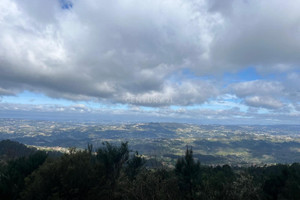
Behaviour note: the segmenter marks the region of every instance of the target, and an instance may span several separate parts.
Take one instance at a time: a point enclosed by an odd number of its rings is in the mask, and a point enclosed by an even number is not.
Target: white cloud
[[[217,99],[226,93],[238,98],[241,102],[251,107],[265,108],[281,111],[291,105],[298,109],[300,97],[299,78],[300,27],[299,0],[288,0],[283,4],[278,0],[269,2],[256,0],[251,1],[181,0],[134,0],[130,1],[124,0],[110,1],[80,0],[72,1],[73,5],[71,9],[62,9],[60,1],[50,1],[44,2],[37,0],[20,1],[12,0],[1,0],[0,5],[0,95],[12,95],[27,90],[45,94],[51,97],[69,99],[76,101],[99,101],[103,103],[119,103],[140,106],[161,107],[160,112],[169,105],[184,106],[197,105]],[[221,80],[223,72],[235,72],[250,66],[254,67],[261,76],[261,80],[249,81],[231,84],[227,87],[222,87],[225,81]],[[193,77],[173,75],[186,69],[192,73]],[[266,80],[270,74],[275,76]],[[225,111],[218,114],[226,115]],[[228,102],[233,99],[224,99]]]
[[[245,98],[245,103],[250,106],[256,107],[260,107],[272,109],[278,109],[283,107],[283,103],[273,98],[266,96],[253,96]]]
[[[123,103],[133,104],[137,105],[154,107],[161,106],[166,106],[175,105],[186,106],[196,104],[201,104],[207,101],[208,99],[216,97],[219,93],[218,88],[214,85],[206,81],[186,81],[188,80],[178,83],[171,83],[169,82],[164,85],[161,91],[154,91],[144,94],[138,95],[134,95],[128,94],[122,97],[119,101]]]
[[[254,81],[249,81],[237,83],[233,84],[229,86],[229,90],[231,90],[239,97],[245,97],[255,95],[265,95],[263,96],[272,95],[276,95],[281,96],[279,95],[283,93],[284,87],[281,82],[275,81],[256,80]]]
[[[291,65],[299,69],[300,60],[298,55],[300,51],[300,40],[299,36],[300,26],[299,22],[300,18],[299,8],[300,6],[300,0],[288,0],[283,4],[281,0],[265,1],[256,0],[250,1],[244,1],[232,0],[225,3],[217,1],[212,1],[212,12],[220,13],[224,20],[222,25],[215,33],[215,38],[211,45],[211,64],[221,70],[236,69],[240,69],[249,66],[258,66],[268,71],[275,66],[286,66]],[[278,72],[275,67],[272,72]]]
[[[249,106],[256,107],[258,107],[270,109],[279,109],[283,107],[285,103],[281,100],[286,98],[286,91],[285,93],[286,88],[282,85],[282,83],[277,81],[273,81],[255,80],[256,81],[251,81],[236,83],[229,86],[229,91],[230,91],[234,94],[240,98],[244,99],[244,103]]]
[[[168,78],[172,73],[184,67],[189,67],[197,64],[198,58],[204,51],[205,38],[207,22],[198,15],[199,11],[195,10],[195,5],[191,2],[179,0],[150,1],[122,1],[114,2],[108,1],[96,2],[91,0],[87,1],[74,1],[72,9],[61,9],[58,1],[47,2],[47,6],[36,0],[25,3],[11,0],[6,0],[0,3],[0,10],[7,10],[0,15],[0,46],[1,44],[0,55],[2,61],[0,65],[0,86],[7,89],[18,88],[41,92],[56,98],[66,98],[76,100],[98,99],[99,100],[118,101],[118,97],[126,95],[150,96],[154,93],[163,93],[166,87],[177,87],[176,83],[172,86],[167,86]],[[202,96],[200,100],[193,99],[185,104],[204,100]],[[197,94],[191,98],[197,98]],[[204,88],[203,93],[207,93]]]

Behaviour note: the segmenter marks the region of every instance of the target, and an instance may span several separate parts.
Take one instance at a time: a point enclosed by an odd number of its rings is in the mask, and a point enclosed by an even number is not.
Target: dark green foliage
[[[103,164],[108,179],[115,180],[119,177],[122,166],[125,164],[129,157],[129,153],[128,144],[126,143],[121,143],[121,146],[119,147],[114,146],[107,142],[105,143],[105,148],[100,148],[98,149],[96,159],[102,164]]]
[[[45,152],[37,152],[26,157],[11,160],[0,164],[0,199],[46,200],[55,199],[79,200],[84,199],[100,199],[117,200],[121,199],[166,200],[170,199],[175,200],[195,199],[212,200],[263,200],[300,199],[300,164],[264,166],[265,167],[233,168],[227,165],[213,167],[201,165],[194,158],[192,149],[187,148],[185,156],[178,159],[174,169],[159,167],[153,168],[145,167],[145,161],[141,155],[129,151],[127,143],[121,143],[118,147],[109,143],[104,143],[102,147],[94,151],[93,146],[89,145],[87,150],[81,151],[71,148],[69,153],[58,157],[49,158]]]
[[[25,156],[27,156],[35,152],[36,150],[37,149],[25,147],[27,146],[18,142],[13,141],[9,140],[4,140],[0,141],[0,160],[3,159],[1,160],[13,159]]]
[[[262,191],[260,185],[261,184],[256,184],[254,181],[253,176],[244,172],[241,172],[235,181],[231,183],[230,187],[229,185],[230,191],[229,189],[226,195],[227,199],[236,200],[241,200],[239,199],[248,200],[259,200],[262,193]]]
[[[266,181],[264,182],[263,189],[266,199],[300,199],[300,165],[298,164],[292,164],[291,166],[283,165],[278,165],[270,167],[266,169],[265,168],[265,173],[268,174]]]
[[[125,172],[129,179],[131,180],[135,179],[135,178],[140,171],[144,165],[145,163],[145,159],[141,157],[138,153],[137,151],[132,157],[130,160],[129,159],[125,168]]]
[[[98,149],[96,155],[93,151],[92,146],[88,145],[88,150],[82,151],[78,151],[74,148],[70,149],[70,153],[52,161],[49,161],[42,166],[26,179],[26,189],[22,192],[23,199],[99,199],[118,199],[121,195],[119,187],[120,179],[124,166],[127,162],[132,163],[129,159],[129,152],[127,143],[121,143],[120,147],[105,143],[103,147]]]
[[[94,187],[92,193],[99,198],[112,199],[120,199],[123,194],[119,193],[119,189],[118,185],[120,181],[121,175],[122,170],[124,169],[124,165],[128,162],[129,156],[129,151],[127,142],[125,143],[122,142],[120,146],[115,146],[107,142],[103,143],[104,147],[97,149],[96,160],[98,175],[103,176],[104,178],[104,185],[99,184]]]
[[[19,198],[20,191],[21,192],[24,188],[24,179],[34,171],[42,164],[44,163],[47,157],[47,156],[45,152],[38,151],[28,157],[24,157],[14,160],[9,161],[9,162],[1,167],[0,172],[0,199],[15,199]]]
[[[175,168],[175,172],[178,178],[179,187],[181,191],[183,196],[187,197],[187,199],[196,199],[198,195],[197,192],[200,189],[201,185],[200,163],[198,160],[196,163],[193,157],[193,153],[192,149],[187,148],[185,156],[183,158],[179,158],[176,164]]]
[[[133,181],[129,180],[123,182],[122,187],[123,188],[122,193],[123,199],[127,199],[140,200],[140,199],[147,200],[151,200],[155,199],[160,200],[181,199],[181,197],[177,179],[173,171],[162,169],[151,170],[143,169],[136,177]]]
[[[231,194],[233,181],[236,180],[236,176],[232,170],[230,166],[226,165],[223,166],[219,166],[215,167],[214,168],[210,167],[203,168],[203,190],[202,196],[203,196],[207,199],[232,199]]]
[[[97,175],[94,168],[93,168],[91,156],[86,150],[82,152],[74,152],[70,154],[67,154],[58,159],[52,161],[50,160],[47,162],[31,175],[26,179],[26,189],[22,192],[23,199],[54,199],[58,198],[63,199],[83,199],[87,196],[90,189],[93,185],[97,183]]]

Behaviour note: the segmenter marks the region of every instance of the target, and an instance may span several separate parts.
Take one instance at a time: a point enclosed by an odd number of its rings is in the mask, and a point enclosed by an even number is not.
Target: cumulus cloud
[[[240,97],[244,97],[256,95],[266,96],[271,95],[276,95],[280,96],[281,95],[284,89],[283,84],[277,81],[253,80],[255,81],[249,81],[232,84],[229,88],[234,91],[235,94]]]
[[[77,101],[98,101],[104,103],[116,103],[163,108],[159,112],[171,105],[186,106],[202,104],[226,94],[236,97],[243,103],[251,107],[278,110],[289,107],[297,110],[299,106],[300,92],[299,84],[300,48],[300,16],[299,12],[300,0],[288,0],[283,4],[280,0],[266,1],[248,1],[230,0],[226,1],[210,0],[132,0],[103,1],[87,0],[66,1],[56,0],[44,2],[37,0],[20,1],[12,0],[1,0],[0,5],[0,96],[15,95],[25,90],[45,94],[49,97]],[[230,84],[222,79],[222,73],[234,73],[251,66],[261,75],[260,80],[239,82]],[[186,70],[191,72],[192,76],[176,76],[177,73]],[[74,110],[86,110],[78,105]],[[236,99],[226,99],[227,103]],[[225,115],[225,111],[219,114]]]
[[[273,98],[266,96],[250,96],[252,97],[248,97],[245,99],[245,103],[250,106],[256,107],[260,107],[272,109],[276,109],[281,108],[283,107],[283,103]]]
[[[205,29],[203,29],[193,3],[186,1],[173,1],[169,0],[161,1],[122,1],[114,2],[108,1],[96,2],[91,0],[87,1],[74,1],[71,9],[62,9],[58,1],[49,1],[47,7],[39,1],[21,2],[10,0],[5,0],[0,2],[0,46],[0,57],[1,85],[5,81],[7,89],[15,87],[44,93],[51,97],[78,100],[87,100],[92,99],[117,101],[119,96],[129,95],[146,96],[155,93],[163,93],[167,86],[166,81],[171,73],[185,67],[195,65],[198,58],[204,51]]]
[[[152,107],[176,105],[185,106],[197,104],[201,104],[205,102],[209,99],[218,96],[219,92],[218,88],[211,83],[204,81],[184,81],[179,83],[168,83],[164,85],[161,91],[153,91],[145,94],[137,95],[128,94],[122,97],[121,102],[125,103]]]
[[[2,96],[7,95],[14,95],[14,92],[10,90],[5,89],[0,87],[0,96],[4,95]]]
[[[284,104],[281,99],[285,98],[285,88],[282,84],[281,82],[276,81],[254,80],[256,81],[251,81],[236,83],[229,86],[229,91],[230,91],[238,97],[244,100],[244,103],[249,106],[256,107],[258,107],[270,109],[277,109],[281,108],[285,105]]]
[[[262,69],[267,68],[266,71],[269,71],[271,67],[275,73],[277,69],[289,65],[299,69],[299,64],[300,40],[299,36],[300,26],[299,22],[300,18],[299,7],[300,1],[287,0],[283,5],[281,0],[265,1],[256,0],[252,1],[246,1],[232,0],[221,3],[218,1],[212,1],[211,6],[211,12],[219,13],[223,19],[223,24],[218,31],[215,32],[215,38],[212,42],[210,51],[211,53],[212,65],[217,66],[221,69],[228,69],[229,66],[232,69],[239,69],[248,66],[255,66]]]

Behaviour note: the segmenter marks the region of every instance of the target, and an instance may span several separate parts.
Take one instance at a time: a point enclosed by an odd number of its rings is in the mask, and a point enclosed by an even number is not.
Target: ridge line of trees
[[[272,166],[240,168],[233,168],[227,165],[212,167],[203,165],[194,159],[192,149],[187,147],[184,157],[178,158],[174,169],[161,167],[157,168],[150,168],[145,165],[146,161],[138,152],[129,151],[128,142],[123,142],[119,145],[113,145],[107,142],[101,147],[95,150],[91,144],[85,150],[77,151],[71,148],[70,153],[55,157],[51,156],[43,151],[35,151],[26,156],[6,160],[7,156],[1,157],[0,168],[0,199],[46,200],[65,199],[79,200],[84,199],[107,199],[112,200],[131,199],[135,200],[142,199],[148,200],[159,199],[171,199],[175,200],[187,199],[192,200],[196,199],[213,200],[217,199],[226,200],[261,200],[300,199],[300,165],[296,163],[289,165],[280,164]]]

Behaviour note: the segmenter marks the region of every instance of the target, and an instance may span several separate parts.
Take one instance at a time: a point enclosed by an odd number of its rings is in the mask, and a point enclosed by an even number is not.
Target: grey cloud
[[[270,81],[258,80],[254,80],[256,81],[251,81],[236,83],[229,86],[229,90],[233,91],[238,97],[244,97],[256,95],[265,96],[272,95],[276,95],[280,96],[282,93],[284,89],[284,87],[281,82],[275,81]]]
[[[156,107],[160,107],[174,105],[185,106],[197,104],[201,104],[211,98],[214,98],[219,95],[220,92],[216,86],[209,82],[205,81],[196,81],[186,80],[179,83],[166,83],[163,87],[161,91],[154,91],[147,93],[136,95],[128,94],[122,97],[119,102],[138,105],[145,106]]]
[[[40,104],[42,105],[36,104],[18,104],[6,103],[2,103],[1,106],[0,111],[6,111],[11,112],[11,111],[30,112],[55,112],[60,113],[58,112],[77,113],[88,113],[92,112],[90,108],[84,105],[80,104],[76,104],[68,106],[64,106],[52,104]]]
[[[245,103],[250,106],[256,107],[260,107],[272,109],[278,109],[283,107],[283,103],[273,98],[266,96],[253,96],[245,98]]]
[[[7,10],[0,15],[0,61],[0,79],[6,82],[7,89],[16,87],[22,90],[29,90],[46,94],[51,97],[58,98],[65,98],[75,100],[94,100],[118,102],[120,96],[132,95],[137,96],[144,96],[163,93],[166,87],[169,75],[183,67],[194,65],[198,58],[204,51],[202,34],[206,34],[198,20],[193,18],[195,14],[194,4],[187,1],[134,1],[130,2],[124,1],[113,2],[109,1],[98,2],[94,1],[74,1],[72,9],[61,9],[58,1],[47,2],[47,6],[36,0],[31,0],[27,3],[10,0],[5,0],[0,3],[0,11]],[[199,100],[195,100],[199,95],[194,92],[195,96],[191,96],[191,102],[173,102],[177,104],[189,104],[193,102],[204,102],[203,96],[208,97],[212,95],[202,95]],[[198,93],[208,93],[203,87],[203,92],[197,88]],[[191,95],[191,92],[184,95]],[[171,87],[176,88],[175,84]]]
[[[257,81],[252,81],[237,83],[230,85],[228,89],[234,94],[240,98],[242,98],[245,104],[249,106],[261,108],[274,109],[279,109],[283,108],[285,104],[283,103],[281,99],[285,98],[286,94],[284,85],[280,82],[276,81],[269,81],[255,80]]]
[[[15,95],[15,93],[10,90],[5,89],[0,87],[0,96],[4,96],[4,95],[8,96],[11,95]]]
[[[286,88],[286,92],[291,103],[295,109],[299,111],[300,109],[300,75],[299,73],[291,72],[293,73],[289,73],[284,82],[285,88]]]
[[[218,30],[214,32],[215,38],[212,42],[210,48],[211,66],[223,70],[235,70],[250,66],[256,66],[262,68],[271,69],[266,71],[278,72],[275,67],[272,71],[272,66],[280,64],[287,65],[292,65],[299,69],[300,60],[298,55],[300,51],[300,40],[299,36],[300,26],[299,1],[288,0],[283,4],[281,0],[267,1],[254,0],[252,1],[244,1],[235,0],[231,1],[213,1],[213,11],[221,13],[223,17],[223,21],[220,25]]]
[[[233,8],[233,4],[234,0],[221,0],[223,1],[217,0],[212,0],[208,1],[208,7],[210,12],[218,12],[225,16],[227,16],[231,14]]]
[[[296,108],[299,103],[300,95],[300,78],[298,73],[290,73],[280,81],[274,81],[260,80],[243,82],[232,84],[228,86],[227,91],[228,92],[235,95],[243,100],[246,105],[254,107],[271,109],[275,109],[281,112],[291,109],[291,105]]]
[[[235,0],[221,1],[172,0],[118,1],[109,1],[75,0],[71,9],[61,9],[60,1],[51,1],[43,2],[36,0],[23,1],[1,0],[0,8],[0,95],[14,94],[26,90],[45,94],[51,97],[70,99],[75,101],[86,100],[158,107],[173,105],[186,106],[206,102],[220,94],[228,92],[242,98],[244,103],[251,106],[273,109],[287,105],[279,96],[281,95],[296,106],[299,101],[299,85],[299,73],[291,74],[300,67],[299,55],[300,49],[299,1],[288,0],[283,4],[278,0],[270,2],[256,0],[252,1],[239,1]],[[234,84],[225,89],[210,80],[197,81],[171,76],[182,69],[189,69],[199,76],[236,71],[253,65],[260,73],[289,72],[288,78],[282,81],[257,81]]]
[[[293,72],[288,74],[285,81],[284,82],[285,87],[287,88],[291,98],[292,99],[296,101],[300,101],[300,74],[298,73]]]
[[[60,9],[61,3],[60,5],[60,1],[44,1],[34,0],[30,0],[30,2],[26,1],[19,1],[18,4],[18,8],[19,8],[21,12],[25,12],[31,17],[36,19],[40,22],[39,25],[51,23],[55,23],[56,20],[55,17],[56,12]]]

